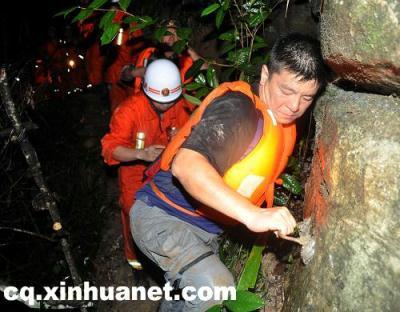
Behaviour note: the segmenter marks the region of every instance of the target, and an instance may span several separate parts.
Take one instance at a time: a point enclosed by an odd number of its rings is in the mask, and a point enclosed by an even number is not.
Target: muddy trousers
[[[173,285],[183,288],[189,286],[193,287],[197,290],[204,286],[212,289],[223,286],[234,287],[234,280],[232,275],[226,267],[220,260],[217,254],[218,248],[218,235],[212,234],[170,215],[160,208],[146,204],[146,199],[136,201],[130,212],[131,228],[134,240],[143,253],[165,271],[165,279]],[[181,301],[175,300],[169,301],[163,300],[159,311],[205,311],[211,307],[222,302],[222,300],[211,299],[205,302],[197,297],[192,301]]]

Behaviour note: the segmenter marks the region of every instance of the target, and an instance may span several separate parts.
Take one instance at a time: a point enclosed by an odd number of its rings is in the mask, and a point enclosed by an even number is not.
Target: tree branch
[[[7,230],[15,232],[22,233],[37,237],[53,242],[56,242],[56,240],[44,235],[37,233],[22,229],[10,227],[4,226],[0,226],[0,230]]]
[[[65,258],[69,268],[74,285],[78,286],[82,284],[82,280],[77,270],[70,246],[66,238],[66,234],[63,228],[56,202],[53,195],[49,190],[44,180],[40,163],[35,150],[28,138],[26,134],[26,130],[20,121],[16,109],[15,105],[12,99],[10,89],[8,83],[6,70],[3,66],[0,70],[0,95],[5,107],[6,112],[14,129],[19,144],[35,182],[39,189],[46,199],[45,207],[49,212],[53,222],[53,230],[62,237],[60,241]],[[80,311],[87,312],[86,308],[82,306]]]

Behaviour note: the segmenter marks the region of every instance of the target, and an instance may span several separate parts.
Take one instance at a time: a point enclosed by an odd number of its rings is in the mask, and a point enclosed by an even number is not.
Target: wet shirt
[[[219,102],[214,100],[205,110],[199,123],[193,127],[191,134],[181,147],[191,149],[205,156],[221,176],[235,163],[241,159],[256,140],[255,136],[262,137],[257,129],[260,128],[262,133],[262,122],[259,124],[260,116],[253,104],[240,101],[229,101]],[[203,216],[193,216],[180,211],[172,207],[159,198],[154,192],[148,183],[137,192],[137,199],[141,200],[152,206],[156,206],[166,211],[170,214],[182,220],[197,226],[210,233],[220,233],[222,230],[220,226],[213,221]],[[164,171],[161,170],[153,177],[153,181],[164,195],[169,199],[180,206],[190,211],[194,211],[197,204],[193,198],[186,192],[180,184],[173,176],[171,171]]]
[[[244,155],[251,142],[256,130],[259,116],[254,106],[250,103],[239,101],[232,102],[228,101],[223,103],[217,102],[212,103],[206,108],[200,121],[192,130],[191,134],[181,147],[190,149],[200,153],[207,158],[210,163],[218,172],[221,176],[236,162]]]

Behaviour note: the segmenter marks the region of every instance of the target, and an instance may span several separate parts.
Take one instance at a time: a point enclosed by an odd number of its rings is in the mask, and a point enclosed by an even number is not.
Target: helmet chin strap
[[[147,95],[147,97],[149,101],[150,105],[157,114],[159,116],[161,116],[163,113],[163,111],[161,111],[154,105],[153,100],[149,97]]]
[[[157,115],[161,117],[164,112],[165,114],[165,111],[162,111],[157,108],[154,104],[153,101],[155,100],[153,100],[147,95],[145,96],[148,98],[150,105],[157,114]],[[165,103],[163,104],[167,104],[169,103]]]

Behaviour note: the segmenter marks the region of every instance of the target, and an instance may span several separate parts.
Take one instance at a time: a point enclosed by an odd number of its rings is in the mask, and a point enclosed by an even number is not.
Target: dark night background
[[[1,10],[1,64],[19,62],[32,56],[39,45],[43,43],[46,39],[48,30],[51,25],[56,27],[60,36],[67,23],[62,17],[53,18],[53,16],[64,9],[74,5],[77,1],[59,0],[41,0],[39,1],[9,1],[3,2],[3,6]]]

